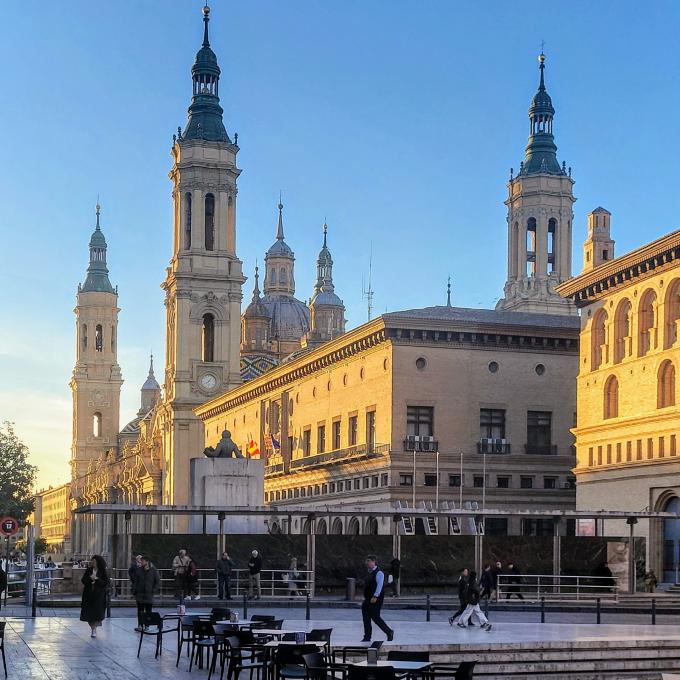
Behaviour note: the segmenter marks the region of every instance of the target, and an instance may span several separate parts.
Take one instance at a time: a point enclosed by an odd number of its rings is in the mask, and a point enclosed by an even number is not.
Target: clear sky
[[[572,167],[575,181],[574,272],[579,270],[587,213],[600,204],[610,210],[618,255],[680,226],[677,159],[680,148],[680,52],[676,49],[680,10],[678,2],[579,1],[543,3],[446,0],[408,1],[212,0],[211,41],[222,70],[220,90],[228,132],[239,132],[240,166],[237,249],[248,277],[243,301],[251,299],[253,267],[274,239],[279,189],[284,193],[286,238],[296,254],[297,296],[305,300],[311,293],[324,216],[328,220],[336,290],[346,303],[349,328],[367,319],[362,289],[372,243],[375,313],[445,303],[446,275],[452,274],[454,305],[493,307],[506,276],[506,183],[510,167],[519,168],[528,132],[527,107],[538,85],[537,55],[545,39],[547,87],[556,109],[555,130],[559,159]],[[77,284],[83,280],[96,200],[100,194],[111,280],[120,292],[119,358],[124,378],[121,427],[135,415],[151,347],[157,352],[159,381],[163,379],[164,314],[161,284],[171,251],[170,147],[174,130],[185,123],[190,96],[190,69],[202,39],[201,0],[32,1],[2,3],[0,113],[3,132],[0,226],[0,419],[12,419],[40,468],[41,485],[67,481],[71,431],[70,379],[75,353],[73,309]]]

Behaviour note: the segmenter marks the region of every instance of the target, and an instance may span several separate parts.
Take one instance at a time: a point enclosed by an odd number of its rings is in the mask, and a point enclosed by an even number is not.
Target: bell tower
[[[236,256],[236,208],[238,168],[235,161],[239,148],[230,138],[224,126],[219,97],[220,68],[209,41],[210,8],[206,5],[203,9],[204,37],[192,68],[192,98],[185,129],[174,136],[172,150],[173,166],[169,176],[173,185],[174,226],[173,253],[164,283],[166,315],[166,358],[163,400],[159,409],[163,454],[163,503],[182,504],[189,502],[189,459],[200,455],[204,447],[203,424],[193,413],[193,408],[219,393],[228,390],[241,383],[239,366],[240,310],[243,283],[242,264]]]
[[[554,107],[545,86],[545,54],[539,55],[540,83],[529,109],[530,132],[524,160],[517,175],[511,170],[508,198],[505,203],[508,208],[508,278],[504,288],[504,295],[495,308],[502,310],[554,314],[574,315],[578,312],[573,302],[558,295],[554,287],[571,277],[573,204],[576,200],[573,194],[573,181],[565,163],[559,164],[553,132]]]
[[[590,271],[604,262],[615,258],[614,251],[615,242],[611,237],[611,213],[602,207],[598,207],[588,215],[588,236],[584,244],[584,250],[583,271]]]
[[[122,380],[121,370],[117,362],[118,294],[109,281],[106,255],[107,244],[100,226],[100,205],[96,205],[96,226],[89,243],[89,263],[85,283],[78,285],[76,314],[76,362],[70,383],[72,392],[73,408],[71,470],[73,480],[87,473],[90,462],[96,460],[107,451],[116,450],[119,427],[119,409]]]

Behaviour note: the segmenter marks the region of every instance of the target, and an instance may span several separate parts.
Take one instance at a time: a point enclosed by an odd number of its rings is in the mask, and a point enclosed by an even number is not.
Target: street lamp
[[[412,508],[415,509],[416,505],[416,448],[414,445],[413,454],[413,458],[412,481]]]
[[[436,510],[439,510],[439,486],[440,482],[439,477],[439,457],[440,453],[437,448],[436,455],[436,483],[435,502],[435,506]]]

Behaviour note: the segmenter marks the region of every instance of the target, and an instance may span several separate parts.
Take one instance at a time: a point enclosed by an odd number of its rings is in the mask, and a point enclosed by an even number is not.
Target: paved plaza
[[[105,621],[97,639],[90,639],[88,624],[80,622],[76,615],[40,617],[33,619],[7,618],[6,646],[10,677],[28,680],[162,680],[186,676],[188,662],[183,658],[178,672],[175,667],[175,635],[166,636],[166,647],[162,658],[154,659],[154,645],[152,639],[145,640],[140,658],[136,658],[138,635],[134,631],[133,611],[129,616],[115,616]],[[388,618],[396,633],[394,643],[385,643],[384,648],[427,646],[434,652],[443,652],[450,649],[468,649],[473,659],[475,651],[497,645],[509,649],[517,644],[530,649],[534,644],[600,642],[607,646],[634,645],[641,641],[680,640],[680,630],[677,626],[568,624],[550,623],[543,624],[497,621],[489,633],[476,629],[463,630],[451,627],[443,620],[428,622],[415,620],[414,612],[396,611]],[[284,627],[306,630],[333,627],[332,646],[357,643],[363,637],[359,612],[326,610],[329,616],[308,621],[290,618],[285,619]],[[207,677],[207,670],[193,669],[191,676],[199,678]],[[291,610],[270,610],[269,613],[291,616]],[[379,632],[374,639],[385,639]]]

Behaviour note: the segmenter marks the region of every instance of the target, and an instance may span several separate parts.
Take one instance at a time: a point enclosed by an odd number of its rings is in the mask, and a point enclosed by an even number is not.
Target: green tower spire
[[[100,227],[100,216],[101,206],[97,202],[96,209],[96,226],[89,243],[90,259],[86,279],[83,285],[79,287],[79,292],[101,292],[116,293],[109,280],[106,259],[107,244],[103,233]]]

